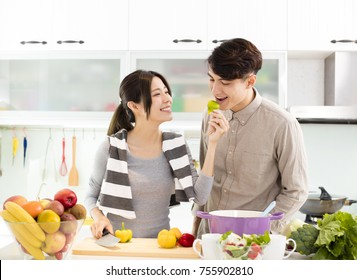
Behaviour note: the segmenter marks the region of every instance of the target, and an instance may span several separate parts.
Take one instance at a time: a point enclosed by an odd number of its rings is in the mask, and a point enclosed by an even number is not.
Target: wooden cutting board
[[[93,237],[89,237],[84,239],[73,245],[72,252],[73,255],[86,255],[109,256],[134,257],[161,258],[195,259],[198,259],[199,257],[194,251],[191,247],[177,247],[168,249],[160,248],[157,242],[157,238],[133,238],[130,242],[126,243],[118,243],[115,247],[109,248],[101,246],[95,243],[95,239]]]

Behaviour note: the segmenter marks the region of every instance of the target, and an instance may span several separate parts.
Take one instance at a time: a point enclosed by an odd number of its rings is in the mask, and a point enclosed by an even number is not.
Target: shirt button
[[[228,190],[224,190],[225,194],[227,191]]]
[[[241,124],[244,125],[245,125],[245,121],[241,121]]]
[[[229,154],[232,154],[232,151],[229,151]]]
[[[232,174],[232,171],[227,172],[230,174]]]
[[[233,133],[235,133],[235,130],[230,131]]]

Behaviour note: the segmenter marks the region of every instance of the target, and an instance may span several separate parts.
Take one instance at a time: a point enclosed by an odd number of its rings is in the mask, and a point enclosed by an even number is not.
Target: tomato
[[[38,215],[43,211],[43,207],[41,203],[38,201],[28,201],[22,205],[22,208],[30,214],[33,218],[37,218]]]
[[[251,246],[251,250],[258,253],[262,252],[262,250],[261,246],[257,245],[259,244],[253,243]]]
[[[186,233],[184,233],[178,241],[179,244],[184,247],[192,247],[193,243],[195,239],[195,238],[192,234]]]

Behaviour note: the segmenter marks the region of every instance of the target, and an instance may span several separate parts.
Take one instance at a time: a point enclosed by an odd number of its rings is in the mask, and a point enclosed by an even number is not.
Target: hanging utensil
[[[62,140],[62,161],[60,167],[59,172],[61,176],[66,176],[67,174],[67,166],[65,160],[65,137],[63,137]]]
[[[2,153],[2,134],[0,131],[0,177],[1,177],[3,172],[2,171],[1,163]]]
[[[78,186],[78,171],[76,167],[76,138],[75,134],[72,138],[72,165],[71,169],[69,173],[69,186]]]
[[[49,137],[47,141],[46,151],[45,153],[44,164],[42,174],[42,182],[39,189],[37,196],[38,200],[40,199],[40,194],[42,190],[43,187],[47,185],[47,173],[49,164],[48,163],[49,152],[51,149],[52,154],[53,164],[53,170],[56,183],[57,181],[57,171],[55,165],[54,150],[52,137],[51,128]]]
[[[23,143],[23,167],[25,167],[26,156],[27,150],[27,145],[28,145],[26,136],[24,136]]]
[[[12,166],[14,165],[14,161],[17,154],[18,149],[19,141],[16,135],[16,133],[13,137],[12,142],[12,157],[13,155],[12,162]]]

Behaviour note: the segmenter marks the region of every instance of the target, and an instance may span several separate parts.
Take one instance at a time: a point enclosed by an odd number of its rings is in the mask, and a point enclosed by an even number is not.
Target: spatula
[[[104,229],[103,232],[102,237],[96,240],[95,243],[101,246],[108,247],[114,247],[120,240],[121,239],[113,235],[106,229]]]
[[[72,166],[69,173],[69,179],[68,177],[69,182],[69,186],[78,186],[78,171],[76,167],[76,136],[73,136],[72,139]]]

